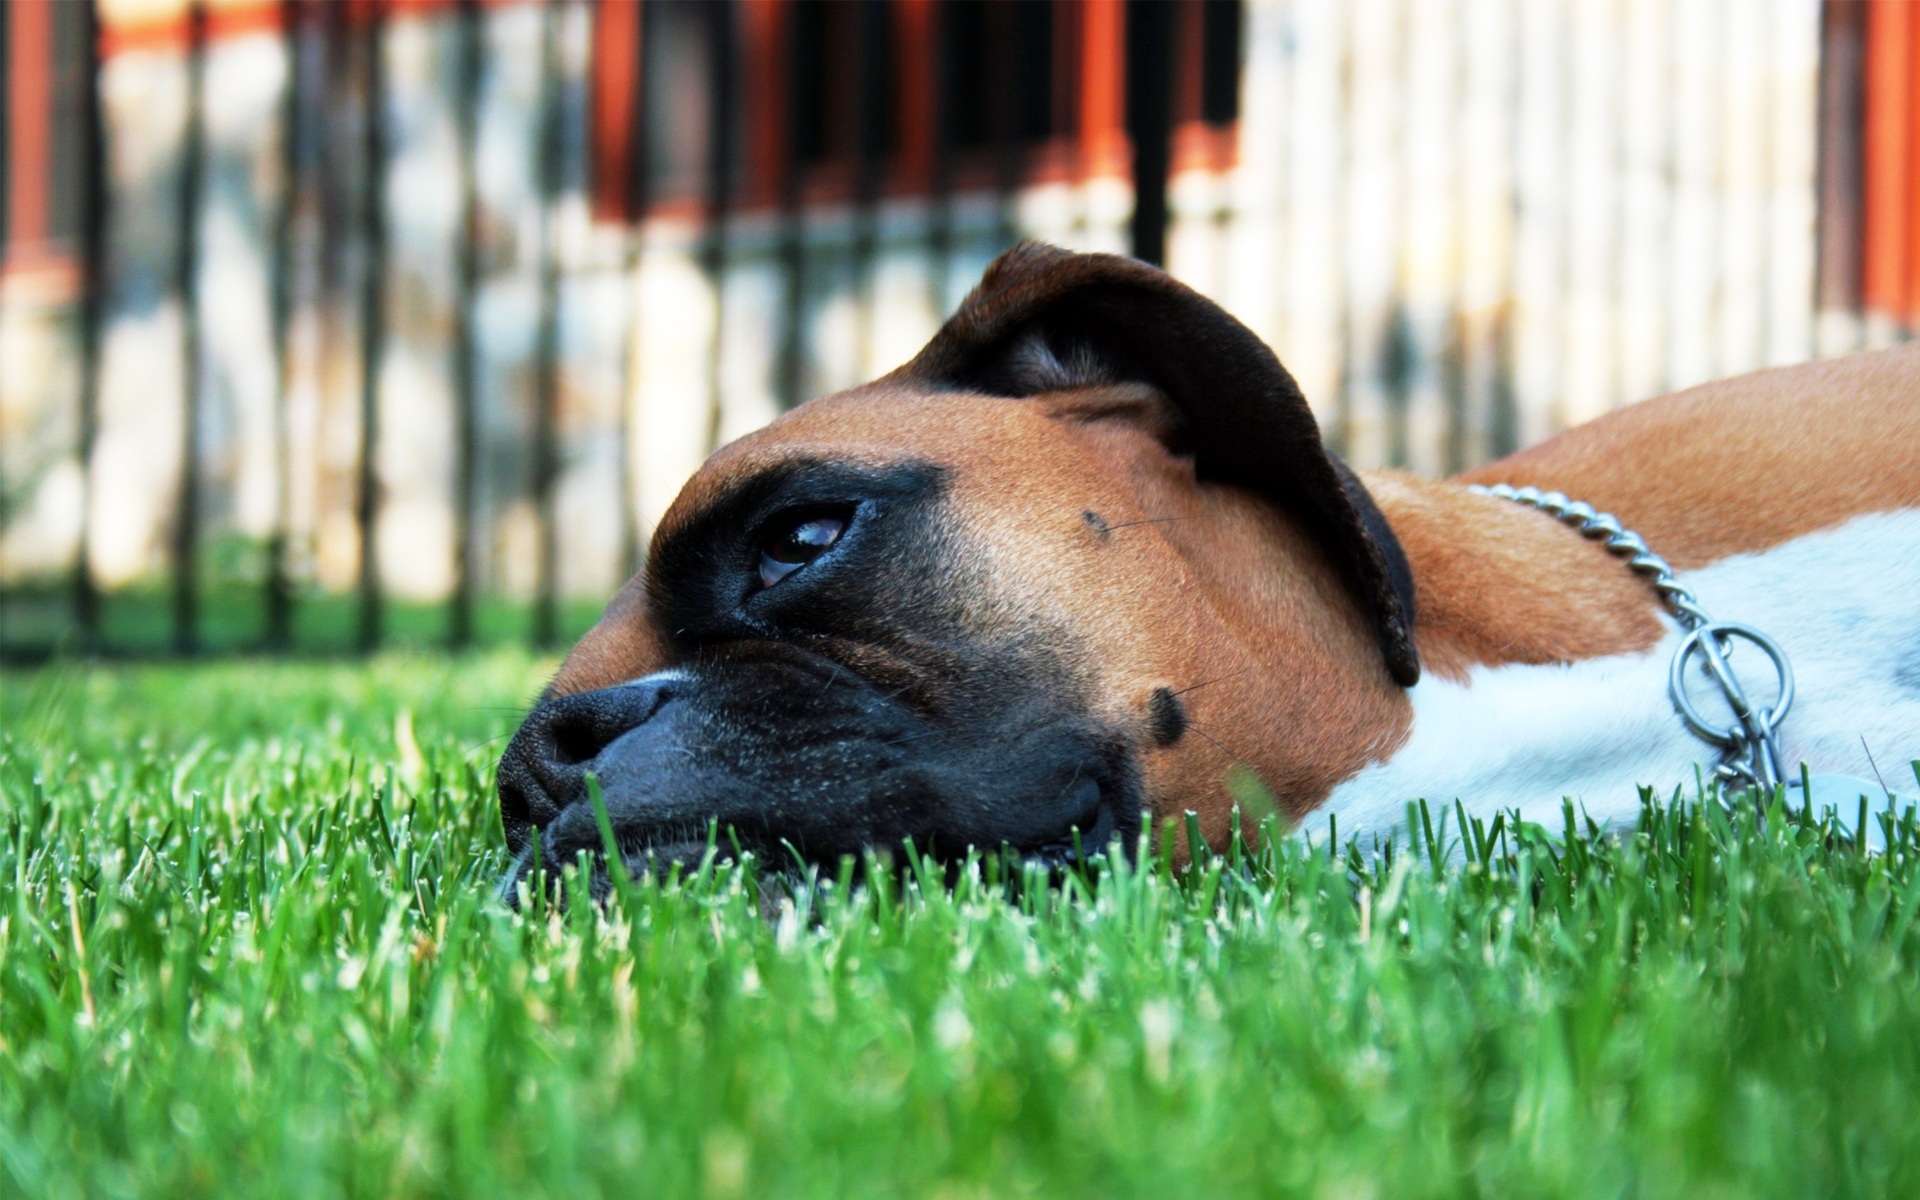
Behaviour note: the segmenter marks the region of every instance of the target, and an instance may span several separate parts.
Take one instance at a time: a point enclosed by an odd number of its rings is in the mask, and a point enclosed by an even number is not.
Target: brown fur
[[[1463,482],[1505,482],[1557,490],[1616,514],[1675,566],[1686,570],[1738,553],[1755,552],[1868,512],[1920,507],[1920,344],[1760,372],[1707,384],[1621,409],[1537,446],[1458,477]]]

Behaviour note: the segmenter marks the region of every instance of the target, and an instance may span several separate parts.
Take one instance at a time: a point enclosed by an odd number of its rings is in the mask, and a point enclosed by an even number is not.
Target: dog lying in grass
[[[1005,254],[919,356],[875,383],[815,400],[715,453],[659,523],[647,564],[573,650],[501,759],[498,796],[517,875],[607,844],[586,778],[597,777],[612,838],[633,870],[699,856],[716,824],[727,844],[815,862],[905,842],[946,856],[981,847],[1055,863],[1170,817],[1219,849],[1235,832],[1232,773],[1245,770],[1286,822],[1351,834],[1395,825],[1415,797],[1540,818],[1574,798],[1598,821],[1630,822],[1643,784],[1664,793],[1721,768],[1729,781],[1777,786],[1807,766],[1860,778],[1920,756],[1920,348],[1763,372],[1644,402],[1454,480],[1352,472],[1328,452],[1296,384],[1269,349],[1221,308],[1148,265],[1028,243]],[[1530,486],[1563,494],[1487,493],[1472,484]]]

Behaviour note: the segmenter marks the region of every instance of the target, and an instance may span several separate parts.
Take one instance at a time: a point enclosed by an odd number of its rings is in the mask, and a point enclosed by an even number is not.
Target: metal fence
[[[1361,466],[1460,467],[1663,388],[1897,335],[1862,315],[1859,280],[1866,5],[1805,0],[919,0],[190,2],[167,6],[17,0],[6,8],[7,258],[0,307],[0,655],[334,649],[569,636],[640,559],[653,521],[705,453],[806,397],[873,377],[911,354],[1000,249],[1027,235],[1160,261],[1252,324],[1296,371],[1332,440]]]

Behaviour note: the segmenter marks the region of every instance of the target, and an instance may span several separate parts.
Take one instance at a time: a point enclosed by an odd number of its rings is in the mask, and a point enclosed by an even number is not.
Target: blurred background
[[[641,558],[653,521],[708,452],[807,397],[872,378],[917,350],[994,255],[1023,236],[1154,260],[1229,308],[1279,350],[1336,447],[1356,464],[1441,473],[1482,461],[1628,402],[1723,375],[1901,340],[1920,297],[1920,12],[1902,0],[492,0],[11,0],[4,6],[0,312],[0,657],[21,662],[64,651],[135,655],[254,648],[324,651],[572,636]]]

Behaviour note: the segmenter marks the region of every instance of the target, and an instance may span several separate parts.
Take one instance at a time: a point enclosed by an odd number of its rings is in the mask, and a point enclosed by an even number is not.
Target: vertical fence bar
[[[728,263],[729,212],[732,200],[736,131],[736,89],[734,9],[732,0],[710,0],[705,7],[709,85],[707,167],[704,225],[700,251],[701,270],[710,284],[713,332],[708,373],[709,389],[705,448],[709,454],[718,446],[722,427],[725,275]]]
[[[370,0],[365,34],[364,191],[361,217],[364,253],[361,335],[361,416],[356,511],[360,547],[359,578],[358,644],[362,653],[376,649],[382,638],[382,592],[378,561],[377,528],[380,493],[378,468],[380,372],[384,355],[386,225],[384,208],[386,172],[384,38],[385,0]]]
[[[1909,228],[1904,206],[1915,190],[1909,173],[1915,134],[1910,102],[1915,90],[1915,25],[1920,9],[1901,3],[1876,3],[1868,6],[1864,85],[1866,111],[1863,122],[1862,254],[1861,285],[1867,345],[1887,345],[1897,337],[1897,318],[1904,317]]]
[[[890,102],[886,56],[888,52],[887,6],[881,3],[859,4],[851,34],[855,44],[851,114],[851,138],[853,225],[850,257],[857,307],[855,358],[863,375],[876,369],[873,360],[874,299],[878,232],[878,206],[884,170]]]
[[[1340,335],[1344,343],[1343,412],[1334,434],[1338,450],[1364,469],[1393,462],[1402,390],[1405,340],[1400,336],[1397,278],[1403,171],[1400,90],[1405,58],[1401,0],[1357,0],[1343,9],[1349,58],[1346,101],[1339,116],[1343,123],[1344,196],[1341,217],[1344,320]]]
[[[104,119],[99,94],[101,68],[100,45],[101,34],[98,0],[87,0],[83,31],[86,60],[81,106],[85,178],[82,194],[81,256],[82,260],[79,363],[80,373],[77,452],[83,481],[81,516],[72,583],[72,600],[80,649],[91,650],[100,645],[100,596],[92,568],[91,542],[93,453],[98,434],[101,337],[105,311],[105,259],[110,181],[107,173]]]
[[[799,151],[799,115],[804,103],[800,93],[810,79],[804,60],[808,40],[799,35],[797,5],[805,0],[781,0],[776,23],[788,52],[784,55],[786,71],[780,190],[781,218],[780,255],[786,287],[783,306],[777,382],[781,407],[792,409],[801,399],[805,331],[803,327],[806,259],[801,199],[803,163]]]
[[[479,205],[475,163],[480,80],[482,68],[480,14],[477,0],[460,0],[456,9],[457,64],[454,100],[460,210],[454,269],[454,324],[451,350],[454,411],[454,582],[448,606],[447,641],[456,650],[472,643],[479,550],[477,544],[479,427],[474,330],[479,264]]]
[[[958,85],[957,74],[963,69],[952,50],[952,6],[959,0],[933,0],[928,18],[931,60],[934,73],[933,84],[928,244],[930,258],[929,275],[933,292],[933,311],[942,318],[947,314],[952,272],[954,222],[953,187],[953,129]]]
[[[1802,361],[1817,352],[1817,272],[1821,13],[1803,0],[1772,0],[1765,12],[1762,65],[1758,87],[1769,114],[1759,133],[1764,148],[1763,205],[1759,234],[1764,289],[1761,356],[1766,366]]]
[[[1560,375],[1560,301],[1563,295],[1564,191],[1566,183],[1565,141],[1561,123],[1566,42],[1560,5],[1544,3],[1518,6],[1515,145],[1514,231],[1511,334],[1508,363],[1514,400],[1512,438],[1517,446],[1540,441],[1553,432],[1553,413]]]
[[[622,551],[620,572],[623,578],[631,577],[640,566],[639,524],[634,515],[638,497],[633,442],[635,422],[634,408],[641,377],[640,339],[637,335],[643,303],[639,284],[644,222],[648,206],[647,73],[646,61],[648,5],[642,0],[630,0],[630,30],[601,29],[599,37],[630,36],[632,72],[626,140],[626,175],[623,195],[622,218],[626,223],[625,267],[629,302],[619,424],[620,535]],[[603,2],[595,15],[604,22],[611,7]]]
[[[1348,407],[1343,396],[1344,322],[1349,306],[1343,249],[1349,236],[1345,224],[1350,211],[1343,182],[1350,143],[1345,67],[1349,50],[1349,25],[1337,0],[1304,0],[1291,6],[1283,34],[1289,58],[1289,77],[1284,87],[1284,137],[1286,173],[1280,183],[1284,228],[1276,239],[1279,249],[1284,362],[1296,377],[1323,430],[1344,448]]]
[[[173,540],[172,640],[175,652],[184,655],[198,651],[199,571],[199,490],[200,476],[199,411],[202,367],[200,338],[199,247],[200,190],[204,156],[204,78],[206,47],[206,9],[202,0],[194,0],[188,5],[186,58],[187,86],[185,126],[182,142],[176,273],[182,313],[182,461]]]
[[[1461,368],[1460,434],[1450,446],[1449,469],[1458,471],[1511,450],[1512,410],[1507,358],[1514,213],[1515,12],[1507,0],[1465,0],[1462,31],[1462,92],[1459,133],[1462,168],[1457,179],[1461,208],[1461,264],[1458,285],[1458,336]]]
[[[1017,227],[1015,205],[1023,165],[1017,135],[1019,113],[1016,98],[1020,23],[1016,0],[985,6],[986,12],[981,21],[983,64],[962,64],[962,70],[982,70],[986,76],[985,101],[989,109],[983,122],[995,196],[993,252],[997,253],[1015,240]]]
[[[1460,240],[1457,182],[1463,171],[1458,156],[1461,62],[1459,0],[1416,0],[1403,15],[1410,48],[1401,83],[1403,181],[1408,200],[1399,213],[1400,260],[1395,285],[1400,316],[1397,326],[1403,357],[1396,388],[1400,403],[1390,438],[1393,463],[1433,476],[1445,470],[1450,446],[1462,435],[1456,417],[1460,381],[1456,319]]]
[[[1604,413],[1616,401],[1619,339],[1615,320],[1622,241],[1619,214],[1620,165],[1623,155],[1621,132],[1619,20],[1607,4],[1583,0],[1570,8],[1570,68],[1562,82],[1568,103],[1562,135],[1567,151],[1564,301],[1562,311],[1562,358],[1555,419],[1562,428],[1583,422]],[[1417,193],[1408,198],[1415,205],[1422,202]]]
[[[271,320],[276,377],[274,425],[276,491],[273,531],[269,539],[263,594],[265,648],[284,651],[291,643],[292,600],[288,569],[291,471],[291,452],[289,434],[291,379],[291,326],[294,306],[293,261],[294,226],[302,181],[300,106],[304,88],[306,57],[302,50],[303,25],[301,0],[282,0],[280,7],[281,37],[289,66],[281,114],[282,179],[270,266]]]
[[[1669,252],[1669,192],[1666,181],[1670,153],[1669,94],[1671,47],[1667,5],[1656,0],[1633,0],[1622,15],[1619,97],[1613,116],[1620,129],[1618,162],[1611,168],[1616,174],[1619,209],[1612,255],[1617,261],[1615,338],[1607,350],[1618,358],[1613,403],[1630,402],[1658,393],[1664,373],[1666,325],[1662,289],[1663,265]]]
[[[350,251],[358,218],[352,186],[352,164],[359,159],[356,131],[349,122],[334,115],[348,108],[353,88],[352,44],[343,3],[321,5],[317,20],[319,45],[317,59],[314,181],[316,194],[315,299],[317,324],[314,355],[316,400],[314,427],[315,574],[322,583],[344,584],[338,532],[329,537],[329,523],[337,530],[352,506],[351,486],[326,447],[339,437],[346,417],[345,364],[352,363]]]
[[[1719,95],[1726,30],[1721,27],[1726,8],[1718,4],[1677,5],[1672,11],[1674,44],[1691,49],[1675,57],[1672,110],[1674,123],[1673,184],[1674,194],[1667,274],[1667,360],[1665,388],[1691,387],[1718,374],[1715,335],[1720,298],[1721,161],[1724,133]],[[1524,435],[1522,441],[1535,441],[1545,430]]]
[[[549,1],[542,10],[541,79],[537,166],[540,240],[539,312],[534,351],[535,423],[533,443],[533,480],[539,537],[539,559],[530,637],[536,646],[549,647],[557,637],[557,538],[554,500],[558,473],[557,419],[559,355],[559,254],[555,219],[561,168],[561,81],[558,68],[558,23],[565,4]]]
[[[1164,261],[1168,213],[1167,188],[1170,160],[1173,49],[1176,7],[1161,0],[1128,0],[1126,14],[1127,64],[1126,97],[1126,122],[1132,141],[1133,188],[1135,196],[1131,230],[1131,252],[1135,258],[1158,265]]]
[[[1822,4],[1817,146],[1816,353],[1831,354],[1856,349],[1859,343],[1862,266],[1866,45],[1867,6],[1864,0],[1827,0]]]

